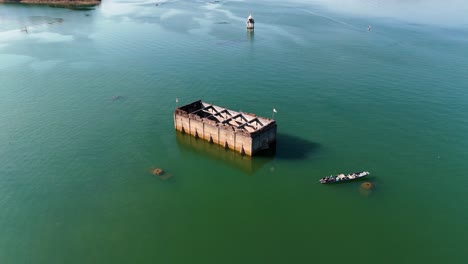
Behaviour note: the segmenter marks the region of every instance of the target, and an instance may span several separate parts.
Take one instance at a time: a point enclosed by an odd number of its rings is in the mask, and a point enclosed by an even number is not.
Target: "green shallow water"
[[[34,6],[0,5],[0,258],[2,263],[309,263],[465,263],[468,259],[465,249],[468,239],[467,164],[468,134],[468,40],[466,27],[386,17],[340,12],[315,1],[311,4],[296,2],[225,2],[215,3],[175,1],[156,6],[149,2],[118,2],[112,1],[93,10],[81,11]],[[250,159],[175,132],[172,117],[176,97],[181,105],[198,99],[235,109],[271,117],[273,108],[277,108],[278,142],[276,152]],[[368,169],[374,188],[369,191],[362,190],[359,182],[328,186],[319,184],[318,179],[327,175]],[[255,34],[246,33],[244,23],[249,10],[253,10],[257,22]],[[154,167],[165,168],[168,178],[163,180],[149,174]],[[29,34],[19,30],[28,26]]]

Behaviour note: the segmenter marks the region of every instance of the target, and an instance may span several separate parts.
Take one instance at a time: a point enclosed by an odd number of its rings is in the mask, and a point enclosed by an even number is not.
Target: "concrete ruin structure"
[[[176,108],[174,115],[174,123],[175,129],[184,133],[188,133],[196,138],[200,138],[208,141],[236,151],[244,155],[252,156],[259,151],[273,146],[276,142],[277,124],[273,119],[259,117],[254,114],[234,111],[198,100],[189,104]]]

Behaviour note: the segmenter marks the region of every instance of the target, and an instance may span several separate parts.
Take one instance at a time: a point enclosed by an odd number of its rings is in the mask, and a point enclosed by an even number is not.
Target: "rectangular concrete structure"
[[[210,104],[198,100],[189,104],[177,108],[174,113],[174,125],[176,130],[193,135],[194,137],[203,139],[226,148],[232,149],[242,154],[251,156],[259,151],[273,146],[276,142],[277,125],[275,121],[269,118],[259,117],[254,114],[242,112],[238,112]]]

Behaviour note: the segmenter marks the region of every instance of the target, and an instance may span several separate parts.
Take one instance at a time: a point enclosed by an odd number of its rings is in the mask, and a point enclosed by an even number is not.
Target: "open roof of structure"
[[[187,112],[188,114],[192,114],[202,118],[214,121],[218,124],[232,127],[233,129],[246,131],[246,132],[250,133],[261,130],[261,129],[270,124],[275,122],[274,120],[266,118],[259,117],[253,114],[235,111],[225,108],[199,101],[178,108]],[[194,108],[194,103],[196,105]]]

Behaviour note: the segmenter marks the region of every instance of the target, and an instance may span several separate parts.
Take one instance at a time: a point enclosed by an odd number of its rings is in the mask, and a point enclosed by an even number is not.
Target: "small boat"
[[[363,171],[364,172],[359,172],[348,174],[341,174],[333,176],[328,176],[320,179],[319,182],[323,184],[334,183],[349,181],[364,177],[370,174],[369,172]]]

